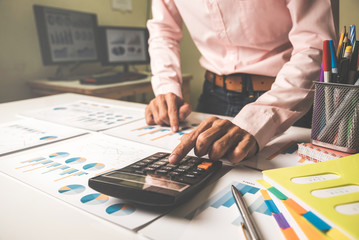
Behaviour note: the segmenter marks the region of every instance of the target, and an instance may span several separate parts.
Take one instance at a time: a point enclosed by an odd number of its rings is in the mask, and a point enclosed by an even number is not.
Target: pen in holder
[[[359,87],[357,84],[353,85],[332,83],[316,82],[315,85],[315,95],[313,111],[311,140],[312,138],[312,144],[340,151],[348,153],[355,153],[359,151]]]

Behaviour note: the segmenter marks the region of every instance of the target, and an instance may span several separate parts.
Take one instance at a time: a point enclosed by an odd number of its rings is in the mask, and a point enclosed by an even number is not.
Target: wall
[[[358,39],[359,29],[359,0],[341,0],[340,3],[339,13],[340,17],[339,22],[339,31],[341,31],[343,27],[343,26],[347,26],[347,31],[349,27],[349,26],[353,24],[355,24],[357,28],[357,37]]]
[[[43,78],[54,75],[57,66],[43,66],[41,58],[40,51],[32,6],[35,4],[69,9],[87,12],[92,12],[97,13],[98,21],[98,25],[108,25],[137,26],[144,27],[146,22],[146,17],[147,1],[141,0],[133,0],[132,4],[133,12],[126,12],[116,11],[111,9],[111,0],[11,0],[0,0],[0,102],[5,102],[29,98],[31,95],[26,85],[26,81]],[[91,72],[101,68],[98,62],[81,66],[76,72]]]

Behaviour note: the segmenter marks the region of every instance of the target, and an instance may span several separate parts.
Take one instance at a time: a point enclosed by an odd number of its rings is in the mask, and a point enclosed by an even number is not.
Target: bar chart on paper
[[[47,156],[49,157],[43,156],[45,157],[38,157],[23,161],[22,161],[14,168],[22,173],[35,172],[40,175],[44,176],[48,174],[51,175],[53,181],[56,182],[70,177],[74,177],[78,176],[87,175],[88,173],[80,170],[80,169],[73,168],[65,163],[74,162],[74,159],[84,159],[86,158],[71,158],[67,160],[63,163],[59,161],[55,161],[51,159],[59,159],[64,158],[70,155],[69,153],[65,152],[58,152],[56,153],[52,153]]]
[[[194,210],[185,216],[186,219],[191,220],[198,215],[205,211],[209,208],[219,209],[220,208],[230,208],[235,205],[235,201],[232,195],[231,189],[231,185],[233,185],[240,191],[243,196],[250,195],[255,195],[260,189],[252,186],[240,183],[233,182],[233,183],[227,186],[221,191],[212,197],[206,202],[198,208]],[[263,199],[260,195],[257,195],[250,205],[248,206],[249,210],[253,214],[254,212],[270,216],[272,216],[266,205]],[[244,221],[240,215],[232,221],[231,224],[238,226]]]
[[[0,125],[0,156],[20,150],[28,149],[29,148],[54,142],[81,135],[85,134],[85,131],[69,127],[57,125],[32,119],[23,119],[19,120]]]
[[[170,126],[163,126],[155,125],[151,126],[147,125],[145,120],[141,120],[130,123],[125,126],[121,126],[104,131],[104,133],[113,136],[123,138],[134,141],[150,145],[155,146],[161,147],[169,150],[173,150],[180,142],[181,137],[185,134],[190,132],[196,127],[205,119],[210,115],[202,114],[192,113],[185,121],[180,123],[180,127],[178,132],[172,132]]]
[[[236,186],[243,196],[246,202],[250,212],[261,232],[267,236],[271,236],[271,239],[283,239],[278,227],[275,222],[273,217],[268,209],[260,192],[260,188],[243,182],[226,181],[227,185],[220,184],[221,187],[215,189],[213,194],[205,193],[205,201],[197,205],[192,202],[188,206],[158,220],[140,232],[152,239],[164,240],[167,239],[179,240],[192,239],[202,239],[213,240],[218,239],[235,240],[240,239],[240,226],[243,221],[231,192],[231,185]],[[166,229],[166,232],[161,231],[161,229]]]
[[[82,100],[61,106],[56,106],[49,108],[32,111],[23,113],[23,115],[29,117],[71,126],[94,131],[98,131],[122,125],[140,119],[144,118],[144,114],[143,110],[138,110],[131,108],[127,108],[122,106],[110,105],[87,101]]]
[[[130,229],[136,228],[151,221],[164,212],[149,212],[132,207],[119,199],[113,198],[95,191],[88,187],[88,179],[94,176],[123,167],[156,152],[163,151],[162,149],[104,135],[97,133],[92,133],[78,138],[69,140],[65,142],[55,143],[45,148],[39,148],[2,158],[0,162],[0,171],[57,198],[93,214]]]

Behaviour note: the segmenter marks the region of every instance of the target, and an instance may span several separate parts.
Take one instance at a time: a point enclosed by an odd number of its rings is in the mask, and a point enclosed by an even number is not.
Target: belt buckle
[[[224,91],[227,91],[226,82],[225,83],[226,80],[227,75],[226,77],[226,75],[222,75],[223,87]]]
[[[211,80],[212,86],[211,92],[214,92],[216,84],[215,79],[216,81],[216,74],[211,72],[210,71],[211,76]]]

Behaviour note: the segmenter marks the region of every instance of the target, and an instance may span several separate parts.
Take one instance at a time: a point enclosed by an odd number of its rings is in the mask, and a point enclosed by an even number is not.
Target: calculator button
[[[190,158],[192,159],[188,160],[188,163],[198,164],[202,162],[200,159],[196,158]]]
[[[133,169],[137,169],[135,170],[140,169],[142,168],[142,166],[135,164],[137,165],[132,165],[131,168]]]
[[[168,157],[165,157],[160,160],[163,161],[164,161],[168,163],[169,161]]]
[[[203,175],[201,174],[204,173],[196,170],[193,170],[191,173],[197,176]]]
[[[171,172],[170,171],[169,176],[173,177],[177,177],[181,175],[181,173],[177,172]]]
[[[156,160],[147,159],[145,159],[140,162],[148,163],[151,163],[155,161]]]
[[[167,164],[166,166],[175,168],[176,167],[179,165],[175,164]]]
[[[186,165],[182,165],[177,168],[181,169],[188,170],[192,167],[187,165]]]
[[[187,174],[183,176],[186,178],[193,179],[197,177],[198,176],[196,176],[193,174]]]
[[[162,166],[167,164],[167,162],[165,161],[161,161],[163,160],[157,162],[154,164],[161,165]]]
[[[184,169],[179,168],[174,170],[176,172],[183,173],[187,171]]]
[[[202,169],[206,170],[210,167],[211,167],[213,163],[211,162],[203,162],[196,167]]]
[[[143,161],[140,162],[135,163],[140,166],[146,166],[149,164]]]
[[[151,165],[150,166],[150,167],[155,168],[156,168],[156,169],[161,167],[161,165],[155,163]]]
[[[179,164],[183,164],[187,162],[190,158],[191,157],[184,157],[179,163]]]
[[[145,173],[154,173],[156,169],[157,168],[147,167],[143,169]]]
[[[156,173],[157,174],[163,175],[167,175],[168,173],[168,171],[167,170],[159,169],[161,170],[157,170]]]
[[[165,166],[160,169],[163,169],[169,171],[171,171],[175,168],[170,166],[169,166]]]
[[[143,170],[135,170],[134,173],[142,175],[146,172]]]
[[[198,168],[194,170],[197,171],[201,173],[205,173],[206,171],[206,170],[202,168]]]

